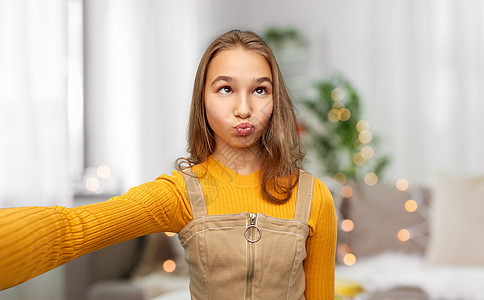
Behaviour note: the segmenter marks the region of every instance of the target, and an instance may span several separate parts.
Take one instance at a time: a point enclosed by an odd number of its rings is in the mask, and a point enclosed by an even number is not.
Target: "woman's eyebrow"
[[[239,81],[235,78],[235,77],[223,75],[217,77],[212,81],[211,86],[212,86],[219,81],[224,81],[228,83],[235,82]],[[269,82],[272,86],[272,80],[268,77],[263,77],[253,80],[258,84],[260,84],[264,82]]]
[[[256,83],[259,84],[263,83],[264,82],[269,82],[272,86],[272,80],[268,77],[263,77],[256,79]]]
[[[211,86],[213,86],[216,82],[220,81],[224,81],[229,83],[234,82],[238,81],[237,80],[236,78],[229,76],[222,75],[217,77],[212,81]]]

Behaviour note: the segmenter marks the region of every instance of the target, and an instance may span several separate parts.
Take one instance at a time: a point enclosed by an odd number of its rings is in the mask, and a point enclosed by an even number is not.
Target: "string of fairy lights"
[[[355,143],[355,148],[360,150],[353,155],[353,163],[357,166],[363,166],[367,160],[372,159],[375,153],[373,148],[367,144],[371,142],[372,138],[372,134],[369,130],[369,123],[365,120],[361,120],[357,123],[356,128],[359,133],[357,141]],[[367,172],[364,176],[365,183],[371,186],[376,184],[378,181],[378,176],[373,172]],[[337,182],[344,184],[347,179],[345,174],[341,172],[337,172],[333,177]],[[348,190],[343,190],[343,194],[351,192]],[[345,121],[342,118],[341,121]],[[346,107],[345,109],[349,111]]]
[[[354,153],[351,163],[358,167],[362,167],[375,156],[375,150],[371,145],[373,138],[369,122],[365,120],[358,120],[355,127],[357,136],[354,141]],[[410,189],[408,180],[401,178],[395,182],[395,188],[399,191],[407,193],[411,197],[403,204],[402,209],[409,213],[422,215],[425,221],[428,208],[423,202],[423,196],[418,188],[414,189]],[[336,87],[331,90],[330,96],[333,102],[331,108],[327,114],[327,120],[333,123],[344,122],[348,122],[352,116],[351,108],[345,105],[344,101],[346,96],[345,90],[340,87]],[[395,238],[401,242],[406,243],[410,241],[423,245],[426,243],[427,235],[427,225],[423,222],[409,227],[399,229],[395,234]],[[354,194],[354,190],[344,172],[337,172],[332,176],[339,187],[335,194],[339,199],[340,204],[343,199],[351,198]],[[337,249],[337,256],[345,265],[350,266],[354,265],[357,261],[357,255],[352,252],[350,241],[339,242]],[[348,218],[344,218],[339,214],[338,223],[339,229],[343,232],[350,234],[356,227],[361,225]],[[378,175],[367,167],[368,172],[364,173],[363,180],[366,185],[373,186],[377,184],[379,180]]]

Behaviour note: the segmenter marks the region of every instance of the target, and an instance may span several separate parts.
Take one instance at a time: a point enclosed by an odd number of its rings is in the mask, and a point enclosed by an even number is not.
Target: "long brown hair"
[[[260,140],[261,154],[260,178],[262,195],[265,199],[279,203],[283,203],[290,199],[298,178],[298,172],[305,154],[301,149],[299,136],[296,130],[296,118],[293,105],[289,96],[279,68],[273,53],[266,43],[256,34],[250,31],[232,30],[218,37],[212,42],[203,55],[199,64],[194,83],[187,138],[188,142],[187,149],[189,157],[178,159],[176,165],[177,169],[183,169],[182,165],[187,164],[191,166],[204,162],[213,152],[215,148],[215,139],[206,117],[204,98],[207,69],[212,59],[222,51],[240,47],[246,50],[253,51],[263,56],[267,61],[271,69],[273,82],[273,112],[267,128]]]

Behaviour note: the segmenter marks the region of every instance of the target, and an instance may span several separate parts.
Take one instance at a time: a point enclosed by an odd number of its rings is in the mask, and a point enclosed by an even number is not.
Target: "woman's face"
[[[208,122],[215,135],[215,153],[227,147],[252,149],[258,152],[260,139],[268,124],[273,110],[272,74],[269,64],[263,56],[253,51],[246,50],[242,48],[238,48],[230,50],[225,50],[217,54],[212,60],[208,66],[205,85],[205,108]]]

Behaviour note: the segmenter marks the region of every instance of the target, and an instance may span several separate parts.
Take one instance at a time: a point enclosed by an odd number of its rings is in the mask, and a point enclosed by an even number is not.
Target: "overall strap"
[[[296,202],[295,213],[294,219],[303,223],[306,224],[308,223],[311,205],[312,201],[313,187],[314,177],[310,173],[300,170],[299,175],[299,180],[297,194]]]
[[[203,191],[201,187],[200,183],[198,179],[190,167],[182,171],[181,172],[184,178],[187,190],[194,219],[205,216],[207,216],[207,210],[204,197]]]

